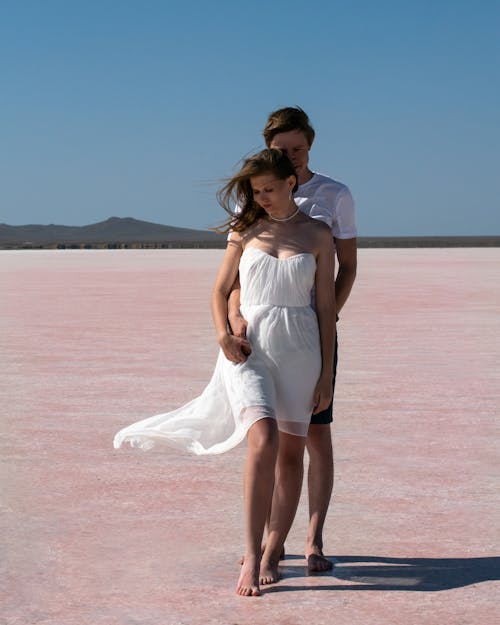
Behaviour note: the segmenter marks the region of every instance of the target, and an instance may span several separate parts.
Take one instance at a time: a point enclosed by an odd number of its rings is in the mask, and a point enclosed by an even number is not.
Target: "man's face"
[[[286,153],[286,154],[291,161],[294,167],[298,177],[299,184],[306,180],[308,172],[309,153],[310,147],[304,132],[296,130],[280,133],[274,136],[269,147],[279,149]]]

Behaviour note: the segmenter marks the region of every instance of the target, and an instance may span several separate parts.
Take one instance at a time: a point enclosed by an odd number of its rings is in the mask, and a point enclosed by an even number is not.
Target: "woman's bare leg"
[[[278,457],[276,466],[275,481],[268,534],[264,553],[262,557],[260,572],[260,584],[267,584],[276,582],[279,578],[278,571],[280,556],[286,538],[293,522],[296,512],[300,496],[304,471],[303,460],[306,438],[279,432],[279,446]]]
[[[273,493],[274,475],[278,450],[278,434],[276,420],[269,418],[263,418],[252,425],[248,432],[247,439],[248,443],[247,454],[244,471],[244,505],[246,524],[246,550],[237,587],[237,593],[244,596],[256,596],[260,594],[259,580],[261,557],[261,547],[264,528]]]

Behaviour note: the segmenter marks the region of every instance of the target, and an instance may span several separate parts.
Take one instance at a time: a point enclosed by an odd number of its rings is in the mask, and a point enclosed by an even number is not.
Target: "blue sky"
[[[0,2],[0,222],[14,225],[32,223],[82,225],[117,216],[201,229],[220,223],[225,217],[214,197],[220,181],[234,171],[240,157],[264,147],[260,133],[269,112],[282,106],[299,105],[308,112],[318,135],[311,152],[311,167],[346,183],[355,197],[359,235],[467,235],[500,234],[499,172],[500,134],[500,2],[452,0],[252,1],[142,0],[30,1]]]

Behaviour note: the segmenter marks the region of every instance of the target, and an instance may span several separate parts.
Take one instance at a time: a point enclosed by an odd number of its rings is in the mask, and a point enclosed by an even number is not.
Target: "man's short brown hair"
[[[315,132],[310,122],[307,114],[299,107],[285,107],[272,112],[268,117],[263,133],[266,145],[269,147],[274,137],[278,134],[295,130],[304,132],[310,148],[312,144],[315,136]]]

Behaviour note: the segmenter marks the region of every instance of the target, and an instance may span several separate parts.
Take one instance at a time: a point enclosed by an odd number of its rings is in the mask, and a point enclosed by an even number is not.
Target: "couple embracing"
[[[201,454],[226,452],[247,438],[247,453],[244,470],[245,550],[236,591],[243,596],[259,596],[261,585],[277,582],[284,543],[294,519],[302,487],[304,450],[306,446],[310,457],[308,480],[310,520],[304,549],[309,572],[327,571],[333,564],[323,555],[323,529],[333,486],[333,458],[331,432],[333,393],[337,362],[336,320],[350,293],[356,274],[356,234],[352,196],[345,185],[309,169],[309,154],[315,135],[306,113],[296,106],[271,112],[263,132],[267,149],[244,160],[242,167],[217,194],[221,205],[230,213],[224,229],[229,233],[227,247],[212,294],[212,311],[220,352],[212,379],[199,397],[173,412],[157,415],[128,426],[115,435],[115,448],[126,441],[135,446],[149,447],[156,442],[165,442]]]

